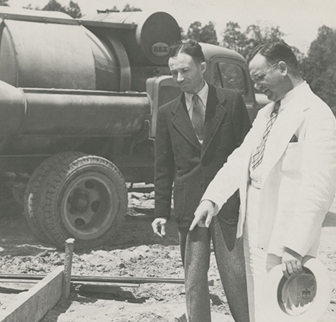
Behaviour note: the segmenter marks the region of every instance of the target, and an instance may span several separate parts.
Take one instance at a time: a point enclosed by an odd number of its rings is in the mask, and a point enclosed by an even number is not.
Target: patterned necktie
[[[263,158],[265,148],[268,137],[269,134],[276,119],[277,118],[280,105],[280,101],[277,101],[274,105],[273,110],[270,116],[270,118],[266,126],[265,132],[264,132],[261,143],[258,147],[256,153],[253,155],[252,160],[252,168],[253,170],[257,168],[261,163]]]
[[[195,130],[197,136],[199,140],[203,141],[203,131],[205,119],[205,113],[204,113],[202,104],[198,95],[194,94],[192,98],[192,106],[193,108],[191,121]]]

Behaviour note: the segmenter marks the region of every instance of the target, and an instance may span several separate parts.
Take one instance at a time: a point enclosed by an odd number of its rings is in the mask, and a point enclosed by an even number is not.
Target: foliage
[[[68,6],[66,7],[65,8],[65,12],[73,18],[80,18],[82,17],[81,10],[78,4],[72,1],[70,1]]]
[[[139,8],[135,8],[133,5],[132,7],[128,4],[127,3],[122,11],[125,12],[134,12],[143,11]]]
[[[120,10],[114,5],[112,9],[101,10],[97,10],[97,13],[105,13],[116,12],[120,12]]]
[[[39,7],[37,6],[33,7],[32,4],[28,4],[27,6],[23,6],[24,9],[33,10],[39,10]]]
[[[230,49],[234,50],[239,53],[243,56],[248,60],[250,59],[253,52],[256,47],[266,41],[275,41],[282,40],[284,34],[280,31],[279,27],[267,27],[262,29],[259,25],[249,25],[243,33],[238,23],[232,22],[226,23],[226,29],[222,32],[223,40],[223,46]]]
[[[9,1],[7,0],[0,0],[0,6],[7,6],[8,8],[9,4],[7,2]]]
[[[56,0],[49,0],[49,1],[46,6],[42,8],[42,10],[47,11],[56,11],[63,12],[69,15],[74,18],[78,18],[82,17],[81,11],[79,5],[76,3],[72,1],[70,1],[68,6],[63,6]]]
[[[326,26],[319,27],[317,38],[311,43],[307,57],[304,58],[301,66],[302,72],[304,77],[310,85],[313,91],[320,97],[336,112],[336,54],[335,56],[336,48],[336,29],[333,29]]]
[[[59,11],[64,12],[63,6],[58,2],[56,1],[58,0],[49,0],[49,2],[45,5],[46,6],[42,8],[42,10],[47,11]]]
[[[180,29],[181,39],[183,40],[187,39],[187,35],[185,33],[183,28],[181,26]]]
[[[189,26],[187,33],[187,38],[189,38],[193,39],[197,41],[200,41],[200,32],[202,25],[200,22],[197,21],[193,23]]]
[[[123,12],[141,12],[142,10],[133,6],[132,7],[128,4],[126,4],[122,11]],[[116,12],[120,12],[120,10],[114,5],[112,9],[101,10],[97,10],[98,13],[105,13]]]
[[[248,40],[246,35],[240,31],[240,27],[238,23],[233,22],[229,22],[226,24],[226,28],[223,33],[223,46],[229,49],[231,49],[243,55],[244,56],[246,56],[246,49],[248,45]]]
[[[214,25],[210,20],[209,24],[208,24],[203,27],[201,23],[197,21],[196,21],[189,26],[187,34],[187,38],[193,39],[199,42],[207,43],[212,44],[218,45],[217,36]]]

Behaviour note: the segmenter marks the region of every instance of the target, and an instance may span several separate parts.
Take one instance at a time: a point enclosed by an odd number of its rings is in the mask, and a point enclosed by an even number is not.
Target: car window
[[[223,88],[232,89],[240,91],[243,96],[247,92],[244,77],[243,69],[238,65],[232,63],[224,62],[218,62],[215,67],[214,72],[215,85]]]

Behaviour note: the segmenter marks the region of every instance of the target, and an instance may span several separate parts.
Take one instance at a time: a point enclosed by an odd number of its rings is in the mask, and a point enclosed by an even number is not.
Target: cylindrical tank
[[[148,93],[124,93],[100,91],[44,89],[19,89],[0,81],[0,155],[18,155],[51,153],[55,146],[61,151],[77,142],[91,138],[133,137],[144,129],[145,123],[151,113],[151,101]]]
[[[12,11],[0,6],[0,17],[2,21],[0,25],[0,79],[16,87],[70,89],[120,91],[126,91],[131,89],[131,64],[133,74],[136,66],[167,66],[169,46],[180,39],[180,29],[175,19],[170,15],[164,12],[159,12],[148,14],[140,12],[99,14],[92,16],[85,17],[81,20],[76,20],[63,13],[55,12],[46,12],[44,17],[42,12],[30,10]],[[133,78],[144,80],[132,74]]]
[[[131,136],[142,130],[145,120],[151,112],[151,101],[148,94],[134,92],[126,93],[95,91],[43,89],[19,89],[0,81],[0,136],[13,134],[24,135],[59,135],[64,136],[68,135],[83,136]]]
[[[23,91],[8,84],[4,82],[0,81],[0,137],[16,134],[18,133],[22,125],[27,108]]]
[[[7,15],[3,14],[3,10],[1,6],[0,13],[3,18],[0,27],[0,79],[16,87],[45,88],[70,89],[97,90],[120,91],[121,73],[117,55],[113,52],[91,32],[67,15],[59,13],[48,13],[44,20],[40,19],[41,13],[29,10],[12,13],[6,9]]]
[[[100,31],[106,34],[118,34],[120,40],[126,48],[131,65],[156,65],[163,66],[167,65],[168,58],[169,46],[181,39],[181,35],[180,28],[176,20],[170,14],[163,12],[148,13],[140,12],[123,12],[121,13],[112,12],[108,13],[101,13],[83,17],[81,20],[84,25],[91,25],[87,22],[96,21],[107,23],[120,23],[133,26],[136,28],[125,28],[121,29],[105,28]],[[88,27],[93,30],[98,30],[94,27]]]
[[[27,111],[20,132],[21,135],[54,135],[87,137],[98,136],[103,137],[126,136],[130,136],[134,135],[142,130],[146,119],[151,112],[151,102],[148,93],[128,93],[89,91],[49,90],[32,90],[25,89],[25,96],[27,107]]]

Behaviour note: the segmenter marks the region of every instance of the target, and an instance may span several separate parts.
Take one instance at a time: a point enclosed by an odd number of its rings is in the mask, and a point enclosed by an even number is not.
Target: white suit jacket
[[[336,124],[335,119],[329,107],[311,91],[307,84],[303,83],[287,94],[294,96],[286,103],[285,108],[278,116],[269,135],[263,158],[263,182],[260,190],[259,219],[259,247],[270,253],[282,256],[284,247],[288,247],[303,256],[308,255],[316,256],[318,248],[323,220],[331,205],[335,194],[336,186]],[[241,237],[246,213],[246,204],[247,190],[250,179],[249,171],[251,158],[254,150],[260,143],[274,103],[270,103],[259,111],[252,128],[246,137],[242,145],[233,152],[226,163],[210,184],[202,198],[213,201],[220,209],[229,197],[239,188],[241,201],[237,237]],[[289,143],[295,133],[298,142]]]

